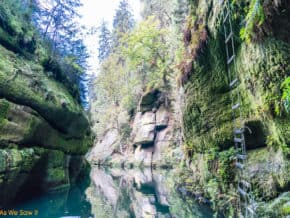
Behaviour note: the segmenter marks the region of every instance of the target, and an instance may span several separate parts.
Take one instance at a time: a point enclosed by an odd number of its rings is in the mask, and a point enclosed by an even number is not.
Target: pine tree
[[[111,51],[111,33],[109,29],[108,28],[108,24],[103,20],[100,27],[99,41],[98,54],[98,58],[101,63],[103,61],[110,55]]]
[[[113,46],[118,46],[120,38],[121,38],[123,34],[128,32],[133,29],[135,23],[132,12],[131,12],[129,4],[127,0],[122,0],[119,5],[119,6],[116,11],[113,21]]]
[[[142,5],[143,4],[142,16],[145,20],[148,17],[153,15],[155,18],[159,20],[161,27],[165,27],[169,26],[172,21],[172,15],[171,17],[173,6],[173,1],[161,0],[141,0]]]
[[[44,38],[50,40],[53,45],[54,49],[62,53],[66,53],[67,51],[71,50],[70,46],[72,45],[72,41],[75,40],[79,28],[74,19],[80,16],[77,12],[77,9],[82,5],[80,0],[52,0],[47,6],[43,6],[37,10],[35,15],[36,24],[42,32]]]

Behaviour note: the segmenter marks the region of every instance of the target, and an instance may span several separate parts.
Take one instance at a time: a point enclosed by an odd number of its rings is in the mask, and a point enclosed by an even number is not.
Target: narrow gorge
[[[98,27],[77,27],[78,13],[84,13],[78,8],[89,3],[77,0],[68,2],[57,0],[45,4],[41,1],[30,1],[4,0],[0,5],[0,217],[8,213],[8,209],[34,211],[36,217],[105,217],[167,218],[180,217],[189,218],[201,217],[290,218],[290,172],[289,167],[290,119],[290,6],[286,0],[168,0],[140,0],[140,18],[135,20],[129,1],[120,0],[110,27],[105,21]],[[98,32],[98,48],[90,48],[79,37],[89,38]],[[92,57],[97,69],[88,66],[88,59]],[[98,57],[93,57],[92,49],[98,51]],[[101,9],[102,3],[95,3]]]

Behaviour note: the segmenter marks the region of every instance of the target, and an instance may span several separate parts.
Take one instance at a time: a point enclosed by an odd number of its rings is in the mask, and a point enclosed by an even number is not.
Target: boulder
[[[152,143],[154,142],[155,132],[155,114],[151,112],[147,112],[143,114],[140,112],[138,112],[135,117],[133,125],[132,137],[133,135],[134,139],[133,143],[136,144],[147,144]]]
[[[134,138],[134,144],[149,144],[154,142],[155,132],[155,113],[149,112],[147,112],[142,115],[141,113],[137,113],[137,114],[134,120],[133,133],[135,137]]]
[[[11,201],[16,195],[19,189],[25,182],[30,174],[30,172],[39,159],[38,155],[36,155],[35,150],[31,148],[27,148],[20,150],[13,148],[11,149],[0,149],[0,206],[1,208]]]
[[[36,193],[39,192],[48,192],[65,189],[69,188],[71,181],[75,181],[84,166],[80,156],[76,157],[79,159],[74,161],[75,157],[71,157],[65,154],[61,151],[51,150],[36,147],[34,148],[28,148],[18,149],[14,148],[8,149],[0,149],[0,207],[7,205],[10,201],[14,199],[19,192],[22,196],[30,195],[31,190]]]
[[[149,125],[144,125],[139,127],[136,136],[134,139],[134,144],[149,144],[154,142],[155,134],[155,124],[147,124]]]
[[[137,133],[139,128],[140,128],[141,124],[142,114],[141,112],[137,112],[134,119],[133,123],[132,136],[135,137]]]

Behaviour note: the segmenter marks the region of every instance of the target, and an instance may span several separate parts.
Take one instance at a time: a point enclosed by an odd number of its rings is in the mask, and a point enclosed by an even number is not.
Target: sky
[[[83,6],[79,11],[82,17],[80,21],[82,25],[83,25],[88,29],[99,26],[102,20],[108,21],[109,26],[112,27],[112,23],[114,15],[115,15],[115,11],[118,7],[120,0],[82,0]],[[97,55],[98,55],[97,51],[98,45],[98,31],[95,34],[85,39],[85,44],[87,45],[89,53],[91,57],[90,57],[88,62],[91,67],[91,73],[95,74],[97,73],[98,63]],[[140,20],[140,12],[141,8],[139,0],[128,0],[129,4],[134,15],[134,20]]]

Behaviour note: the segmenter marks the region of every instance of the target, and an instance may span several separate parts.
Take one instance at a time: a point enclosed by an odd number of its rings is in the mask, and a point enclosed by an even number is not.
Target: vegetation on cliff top
[[[114,27],[111,33],[103,22],[100,34],[99,51],[101,64],[99,73],[95,81],[94,91],[96,96],[93,103],[93,108],[94,106],[99,113],[91,112],[95,116],[94,121],[98,123],[94,126],[98,136],[100,136],[109,128],[111,124],[118,126],[117,115],[123,112],[129,114],[132,119],[137,110],[139,101],[142,94],[157,89],[169,92],[171,86],[172,78],[174,74],[177,55],[175,54],[174,49],[178,48],[180,41],[175,39],[180,37],[180,33],[175,32],[177,29],[170,29],[167,12],[176,8],[178,4],[172,6],[170,2],[168,7],[160,9],[153,7],[145,13],[142,21],[133,27],[128,8],[124,8],[124,1],[121,1],[120,5],[116,12],[114,19]],[[145,2],[144,8],[151,4],[155,6],[162,3],[159,1]],[[124,16],[119,15],[124,14]]]
[[[4,47],[29,59],[33,59],[40,62],[47,73],[52,75],[55,79],[64,84],[73,96],[80,101],[80,92],[84,92],[79,87],[80,75],[86,72],[87,68],[86,58],[88,57],[87,52],[82,40],[82,35],[77,33],[81,31],[81,27],[75,21],[78,16],[77,10],[81,5],[80,0],[64,1],[52,1],[45,6],[42,2],[37,0],[33,1],[4,0],[0,2],[0,42]]]
[[[70,1],[52,1],[44,6],[41,1],[30,1],[0,1],[0,97],[6,99],[1,101],[0,125],[2,129],[1,146],[7,145],[7,140],[13,143],[18,143],[58,148],[67,152],[78,153],[77,149],[80,149],[79,153],[85,153],[90,143],[90,131],[89,123],[80,105],[80,95],[78,85],[80,76],[86,69],[86,51],[82,40],[77,33],[80,29],[75,23],[76,11],[80,4],[78,0]],[[24,108],[26,107],[33,111],[31,119],[31,123],[25,120],[25,112],[18,112],[14,115],[16,105],[20,105]],[[14,136],[10,133],[13,125],[15,129]],[[21,113],[24,118],[16,118]],[[9,108],[3,107],[6,101]],[[18,140],[23,137],[30,140]],[[42,136],[47,135],[46,142]],[[69,148],[68,141],[73,145]],[[78,144],[84,145],[82,149]]]

